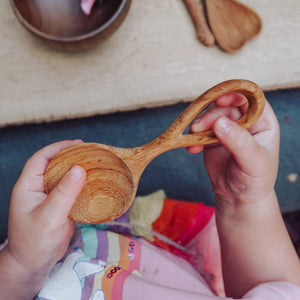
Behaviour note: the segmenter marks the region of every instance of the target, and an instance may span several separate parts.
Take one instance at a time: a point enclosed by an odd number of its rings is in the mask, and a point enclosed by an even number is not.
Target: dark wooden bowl
[[[54,47],[65,50],[80,50],[89,48],[98,42],[106,39],[119,27],[127,14],[132,0],[105,0],[100,4],[96,2],[90,15],[86,16],[82,11],[80,5],[80,0],[10,0],[14,11],[21,23],[32,33]]]

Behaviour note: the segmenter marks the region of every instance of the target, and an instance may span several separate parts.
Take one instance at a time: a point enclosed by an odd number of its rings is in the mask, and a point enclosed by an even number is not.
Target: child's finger
[[[44,202],[40,206],[38,209],[42,215],[46,218],[51,218],[51,223],[59,225],[64,223],[66,220],[73,204],[80,193],[85,183],[86,173],[84,169],[80,166],[73,166],[65,175],[58,184],[52,191]]]
[[[232,106],[235,107],[239,107],[242,113],[246,113],[247,110],[249,106],[249,103],[246,97],[243,95],[239,93],[228,93],[222,96],[221,96],[215,100],[216,105],[222,107]]]
[[[226,116],[230,118],[231,119],[235,120],[239,119],[242,115],[242,114],[238,108],[234,107],[220,107],[214,106],[203,114],[196,120],[191,124],[190,128],[190,132],[195,133],[207,130],[212,129],[214,123],[218,117],[222,116]]]
[[[238,93],[228,93],[216,99],[214,103],[208,107],[208,109],[204,111],[195,119],[191,125],[190,132],[199,132],[205,130],[211,129],[216,119],[221,115],[225,115],[229,117],[234,120],[236,120],[242,116],[247,110],[249,105],[247,98],[243,95]]]
[[[256,158],[261,156],[257,155],[261,151],[259,146],[255,140],[249,132],[228,118],[223,116],[216,120],[214,127],[214,131],[219,140],[233,155],[235,159],[242,171],[248,174],[252,174],[260,163]]]
[[[21,184],[23,189],[31,191],[42,192],[44,191],[44,174],[47,166],[50,160],[58,153],[62,150],[68,147],[82,142],[81,140],[67,140],[52,144],[43,148],[37,152],[29,159],[25,165],[21,175],[18,181],[19,184]]]
[[[191,124],[189,132],[191,133],[195,133],[203,131],[212,129],[214,124],[214,123],[218,117],[222,116],[226,116],[234,120],[236,120],[240,118],[242,114],[241,113],[239,109],[235,107],[218,107],[214,105],[214,106],[211,107],[196,120]],[[187,148],[188,152],[193,154],[201,152],[203,149],[203,145],[199,146],[192,146]]]
[[[204,148],[204,146],[202,145],[196,145],[198,146],[193,146],[187,147],[187,151],[192,154],[196,154],[201,152]]]
[[[45,170],[46,165],[48,164],[50,160],[54,158],[55,155],[64,149],[68,147],[83,142],[80,140],[64,140],[66,141],[62,141],[51,144],[43,148],[38,151],[29,159],[24,168],[25,173],[28,169],[30,173],[39,174],[43,174]]]

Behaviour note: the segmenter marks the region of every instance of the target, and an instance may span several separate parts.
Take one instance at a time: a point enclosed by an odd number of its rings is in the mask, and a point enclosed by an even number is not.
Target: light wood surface
[[[133,0],[129,14],[119,30],[106,42],[86,52],[74,53],[65,53],[52,50],[29,34],[17,20],[8,1],[0,1],[0,109],[1,113],[0,126],[29,122],[48,121],[138,108],[164,105],[181,101],[190,101],[215,84],[224,80],[236,78],[245,78],[256,82],[265,90],[300,86],[300,0],[245,0],[241,1],[254,9],[259,15],[263,22],[262,32],[237,53],[231,54],[223,52],[216,46],[208,48],[202,45],[197,39],[193,23],[182,0]]]
[[[70,216],[75,222],[92,223],[101,223],[113,220],[125,213],[134,199],[142,173],[146,167],[154,158],[163,153],[176,148],[215,143],[217,140],[211,131],[205,131],[195,134],[184,134],[184,131],[198,114],[218,97],[229,92],[238,92],[243,94],[247,97],[249,105],[247,112],[237,121],[243,128],[249,128],[259,117],[264,109],[265,99],[263,92],[255,83],[242,80],[231,80],[219,84],[204,93],[187,107],[176,119],[165,132],[151,142],[135,148],[122,148],[94,143],[82,143],[68,148],[59,153],[48,165],[45,175],[45,190],[48,195],[61,179],[64,174],[74,165],[80,165],[86,169],[87,178],[85,186],[71,209]]]

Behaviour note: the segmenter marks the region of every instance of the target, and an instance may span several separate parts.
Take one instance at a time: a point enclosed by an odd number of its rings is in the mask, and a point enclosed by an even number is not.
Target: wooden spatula
[[[219,46],[225,51],[230,52],[234,52],[238,50],[249,40],[256,36],[261,31],[262,25],[260,17],[252,9],[241,3],[234,0],[205,0],[206,10],[209,23],[211,29]]]

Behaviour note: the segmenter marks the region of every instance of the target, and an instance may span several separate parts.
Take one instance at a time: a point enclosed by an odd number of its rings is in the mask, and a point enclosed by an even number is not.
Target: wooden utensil
[[[215,39],[207,23],[204,11],[203,5],[199,2],[196,0],[184,0],[184,2],[191,16],[194,23],[198,40],[206,46],[213,46],[215,43]]]
[[[241,3],[234,0],[205,0],[206,11],[210,27],[220,48],[228,52],[234,52],[238,50],[249,40],[256,36],[261,31],[262,25],[261,19],[259,17],[252,9]]]
[[[58,154],[48,165],[45,176],[45,190],[48,195],[66,172],[74,165],[80,165],[85,168],[87,175],[87,180],[84,188],[71,209],[70,216],[74,221],[88,223],[98,223],[111,221],[123,214],[130,206],[135,196],[139,181],[143,171],[154,158],[166,151],[177,148],[214,143],[217,141],[212,131],[206,131],[195,134],[183,134],[184,130],[200,112],[218,97],[229,92],[236,92],[244,94],[249,102],[249,107],[246,113],[236,122],[247,129],[256,121],[263,111],[265,99],[262,91],[255,83],[244,80],[230,80],[217,85],[203,94],[185,109],[164,133],[149,143],[135,148],[122,148],[94,143],[84,143],[69,147]]]
[[[104,40],[114,33],[124,20],[131,4],[131,0],[108,0],[101,3],[96,3],[93,7],[91,14],[87,17],[83,12],[80,5],[80,0],[10,0],[11,4],[16,15],[24,27],[36,36],[51,46],[63,50],[80,50],[89,48],[99,42]]]

